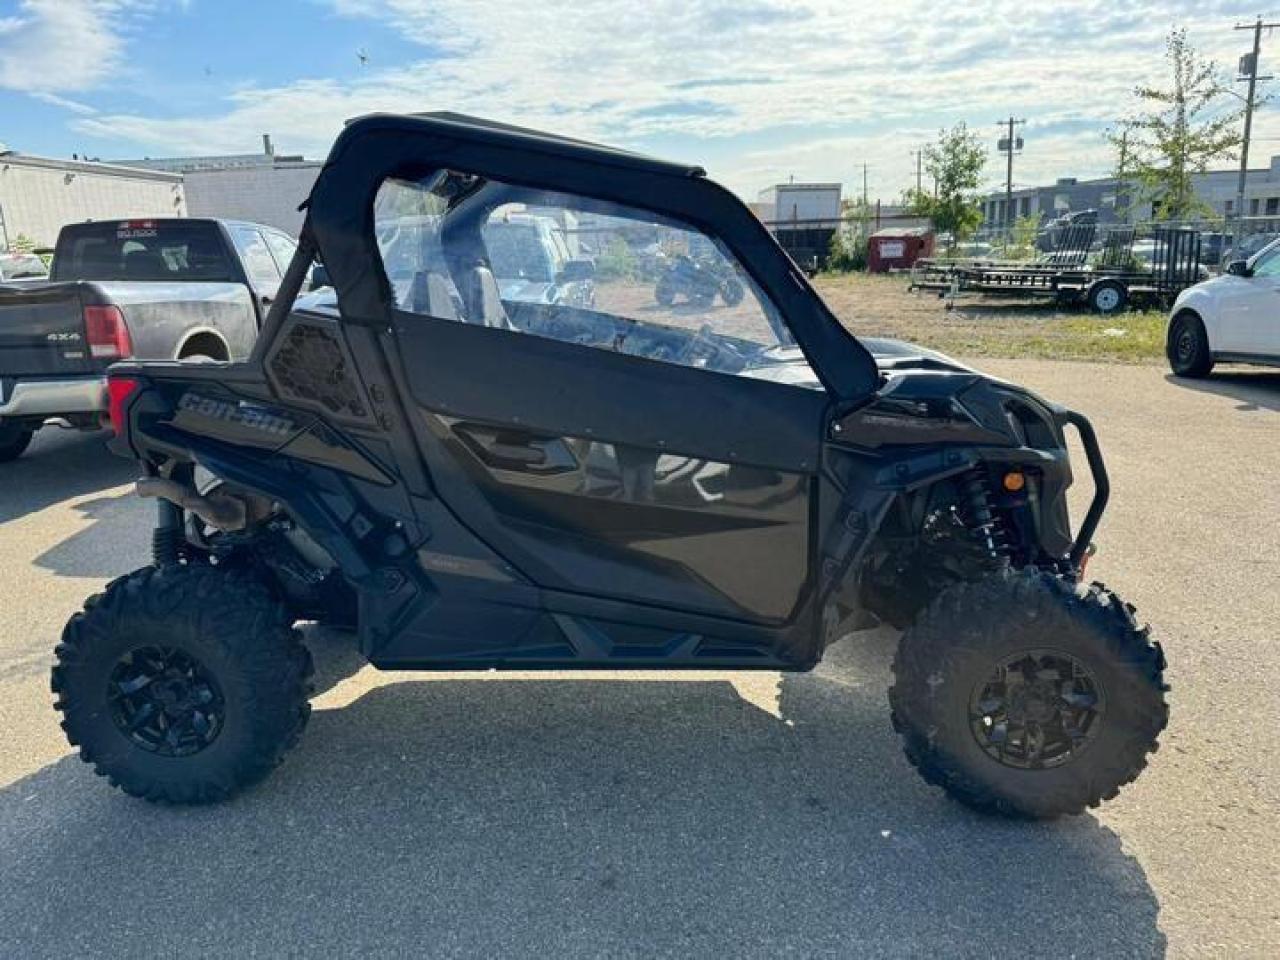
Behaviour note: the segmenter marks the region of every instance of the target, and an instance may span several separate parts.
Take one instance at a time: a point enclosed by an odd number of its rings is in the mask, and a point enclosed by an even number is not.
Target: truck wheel
[[[1096,283],[1089,289],[1087,298],[1090,308],[1101,315],[1109,315],[1118,313],[1124,309],[1128,301],[1128,290],[1122,283],[1112,280],[1104,280]]]
[[[311,660],[283,607],[252,574],[202,566],[145,568],[116,580],[69,620],[57,649],[51,684],[67,738],[96,772],[127,793],[153,801],[196,804],[222,800],[265,776],[297,741],[308,719]]]
[[[0,421],[0,462],[7,462],[18,458],[27,449],[34,435],[34,430],[23,427],[20,423]]]
[[[1174,317],[1169,329],[1166,352],[1172,372],[1179,377],[1200,378],[1207,376],[1212,370],[1214,362],[1203,323],[1199,317],[1187,310]]]
[[[895,683],[889,692],[894,726],[903,737],[905,753],[927,782],[940,787],[960,802],[985,812],[1025,818],[1046,818],[1079,813],[1111,797],[1141,772],[1167,722],[1162,651],[1134,621],[1131,608],[1098,583],[1085,589],[1051,573],[1008,570],[976,582],[959,583],[940,594],[903,635],[894,665]]]

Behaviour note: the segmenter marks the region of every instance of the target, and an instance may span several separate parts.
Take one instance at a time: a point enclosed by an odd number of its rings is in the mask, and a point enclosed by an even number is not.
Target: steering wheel
[[[704,324],[697,333],[687,339],[677,359],[681,364],[709,369],[721,372],[737,373],[747,365],[747,358],[738,350],[727,344],[714,332],[709,324]]]

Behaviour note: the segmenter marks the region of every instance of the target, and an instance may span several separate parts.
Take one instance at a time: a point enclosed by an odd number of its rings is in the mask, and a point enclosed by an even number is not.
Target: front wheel
[[[0,462],[7,462],[18,458],[27,449],[34,435],[34,430],[23,427],[20,423],[0,421]]]
[[[57,650],[51,685],[67,739],[99,774],[130,795],[172,803],[206,803],[222,800],[265,776],[297,740],[308,719],[311,662],[284,608],[252,574],[204,566],[177,566],[161,569],[145,568],[115,581],[68,622]]]
[[[903,737],[906,756],[925,778],[961,802],[982,811],[1026,818],[1046,818],[1079,813],[1113,796],[1140,773],[1167,722],[1162,651],[1134,621],[1131,609],[1098,583],[1085,589],[1053,574],[1030,570],[1001,572],[978,582],[956,584],[942,593],[903,635],[894,665],[895,683],[889,693],[894,725]]]
[[[1201,378],[1207,376],[1212,370],[1214,363],[1203,322],[1194,313],[1184,312],[1174,317],[1169,330],[1166,351],[1171,370],[1175,375],[1190,378]]]

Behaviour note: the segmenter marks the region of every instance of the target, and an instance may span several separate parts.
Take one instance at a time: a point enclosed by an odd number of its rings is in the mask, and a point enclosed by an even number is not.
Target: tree
[[[20,233],[13,240],[10,245],[11,252],[19,254],[28,254],[34,251],[36,245],[34,241],[25,234]]]
[[[937,142],[925,148],[925,168],[935,182],[935,193],[930,194],[920,190],[910,190],[905,197],[913,215],[926,217],[938,231],[950,233],[953,243],[970,235],[982,222],[981,204],[977,193],[986,159],[986,153],[980,138],[968,130],[962,121],[949,131],[941,131]]]
[[[1014,223],[1003,255],[1008,259],[1019,260],[1031,259],[1035,255],[1036,249],[1035,244],[1040,225],[1039,215],[1029,214],[1017,218]]]
[[[1221,101],[1230,89],[1222,80],[1215,62],[1201,58],[1187,39],[1186,29],[1174,29],[1167,36],[1165,57],[1172,74],[1170,87],[1164,88],[1139,85],[1133,92],[1139,102],[1139,112],[1120,126],[1129,133],[1126,142],[1120,129],[1107,132],[1109,141],[1125,154],[1123,161],[1125,178],[1134,182],[1143,198],[1154,203],[1156,219],[1181,220],[1213,213],[1212,209],[1195,195],[1192,174],[1204,172],[1213,161],[1234,159],[1242,138],[1237,130],[1242,111],[1239,107],[1223,111]]]

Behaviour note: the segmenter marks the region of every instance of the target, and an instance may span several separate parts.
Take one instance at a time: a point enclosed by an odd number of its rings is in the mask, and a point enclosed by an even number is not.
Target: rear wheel
[[[1167,356],[1172,372],[1176,375],[1189,378],[1199,378],[1207,376],[1212,370],[1214,363],[1203,321],[1193,313],[1184,312],[1177,315],[1170,325],[1167,342]]]
[[[308,692],[311,663],[282,604],[252,574],[203,566],[178,566],[161,569],[146,568],[117,580],[69,621],[57,650],[51,681],[67,738],[96,772],[127,793],[153,801],[203,803],[221,800],[264,777],[296,742],[309,716]]]
[[[1162,651],[1134,621],[1131,609],[1098,583],[1086,590],[1049,573],[1029,570],[996,574],[976,583],[959,583],[939,596],[904,634],[894,663],[895,683],[890,692],[894,726],[903,736],[906,755],[929,783],[939,786],[960,802],[983,811],[1021,817],[1045,818],[1078,813],[1111,797],[1141,772],[1167,721]]]
[[[12,461],[20,456],[27,449],[34,435],[34,430],[23,426],[19,423],[0,420],[0,462]]]

